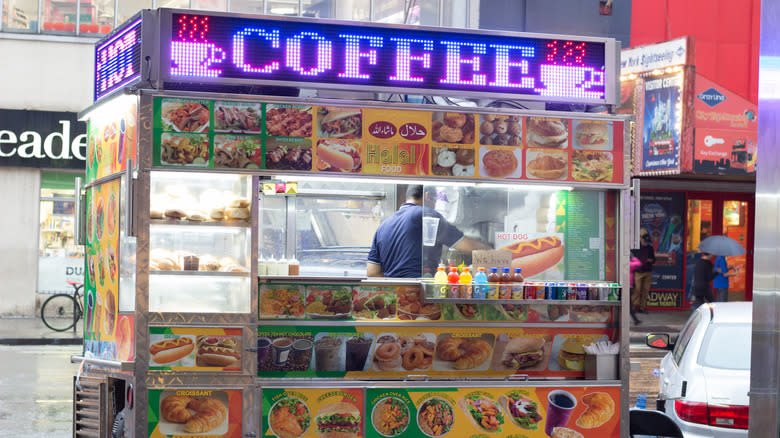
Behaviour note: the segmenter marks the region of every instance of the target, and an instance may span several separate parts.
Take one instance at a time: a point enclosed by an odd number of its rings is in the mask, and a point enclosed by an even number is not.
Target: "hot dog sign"
[[[233,84],[265,83],[289,86],[305,83],[311,88],[336,88],[384,91],[401,88],[455,95],[473,94],[528,98],[549,101],[574,101],[608,103],[615,98],[615,92],[605,85],[612,82],[617,62],[615,40],[603,38],[578,38],[485,32],[442,31],[417,27],[413,29],[400,27],[289,19],[275,19],[231,16],[219,13],[162,9],[161,14],[161,79],[166,82],[178,81]]]
[[[502,250],[510,252],[512,257],[511,268],[522,268],[522,273],[525,278],[529,278],[544,274],[542,278],[553,279],[559,279],[563,277],[554,273],[558,268],[559,263],[563,260],[565,249],[564,235],[559,233],[546,233],[504,232],[496,234],[496,247]]]

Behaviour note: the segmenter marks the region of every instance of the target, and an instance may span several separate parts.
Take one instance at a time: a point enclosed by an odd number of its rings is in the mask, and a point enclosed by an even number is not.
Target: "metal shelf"
[[[231,272],[209,271],[197,271],[173,270],[171,271],[150,271],[149,274],[151,275],[170,276],[193,276],[216,277],[249,277],[251,272]]]
[[[452,298],[437,298],[425,297],[425,302],[440,303],[467,304],[534,304],[557,305],[572,305],[570,304],[583,305],[602,306],[606,305],[613,306],[619,306],[621,301],[611,300],[562,300],[540,299],[496,299]]]
[[[173,225],[177,226],[222,227],[251,228],[251,222],[247,221],[192,221],[184,219],[179,220],[173,219],[150,219],[150,225]]]

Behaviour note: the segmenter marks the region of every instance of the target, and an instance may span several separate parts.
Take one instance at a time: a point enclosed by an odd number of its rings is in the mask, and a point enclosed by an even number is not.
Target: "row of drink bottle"
[[[608,285],[598,284],[555,282],[524,282],[521,268],[515,268],[513,273],[509,268],[503,268],[499,274],[498,268],[492,267],[486,274],[485,267],[479,267],[473,277],[469,268],[465,267],[460,274],[456,267],[451,267],[448,274],[444,266],[440,265],[434,278],[434,283],[442,285],[439,289],[439,298],[478,299],[536,299],[559,300],[619,300],[619,285],[615,284]]]

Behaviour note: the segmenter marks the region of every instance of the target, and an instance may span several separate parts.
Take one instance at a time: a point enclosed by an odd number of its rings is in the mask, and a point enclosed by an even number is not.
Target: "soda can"
[[[525,283],[524,288],[524,299],[536,299],[537,296],[536,285],[532,283]]]
[[[576,284],[574,283],[568,283],[567,286],[567,294],[566,299],[569,300],[575,300],[577,299],[577,295]]]
[[[556,283],[548,282],[544,284],[544,291],[545,293],[544,298],[550,300],[557,299],[557,294],[555,284]]]
[[[578,283],[577,285],[576,292],[578,301],[579,300],[587,300],[588,298],[588,288],[586,284],[584,283]]]
[[[599,298],[599,289],[597,284],[589,283],[587,289],[587,299],[590,300],[598,300]]]
[[[608,300],[611,301],[619,301],[620,299],[620,291],[621,293],[620,285],[616,283],[614,283],[610,285],[612,286],[609,291]]]

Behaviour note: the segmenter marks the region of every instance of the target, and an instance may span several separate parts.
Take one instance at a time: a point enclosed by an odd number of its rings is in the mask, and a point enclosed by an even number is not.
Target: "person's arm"
[[[479,240],[464,236],[464,237],[454,244],[454,248],[460,251],[465,253],[469,253],[475,250],[489,250],[493,249],[492,247],[483,242]]]
[[[371,262],[367,262],[367,267],[366,271],[367,277],[384,277],[384,274],[381,265],[376,263]]]
[[[648,258],[647,260],[651,265],[655,263],[655,258],[654,249],[651,243],[648,246],[649,249]]]

